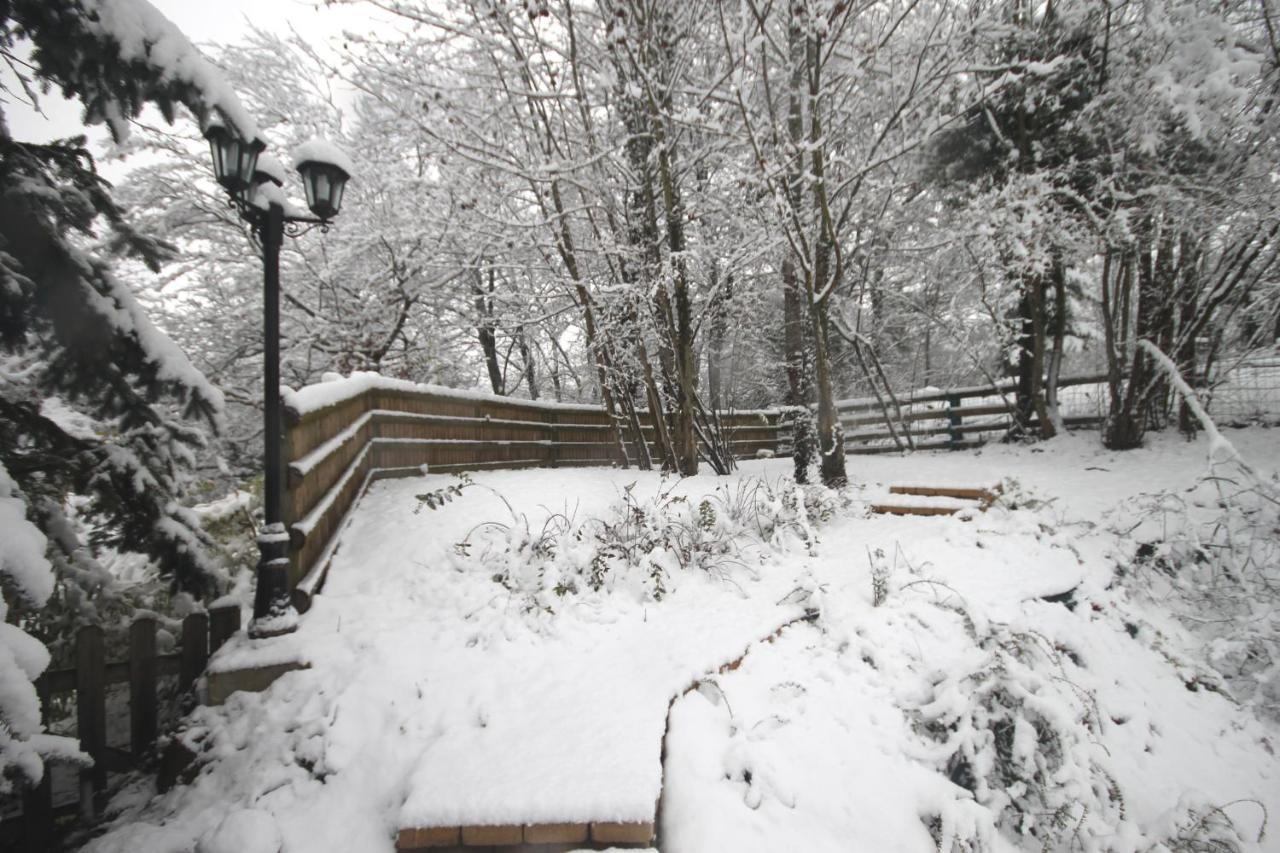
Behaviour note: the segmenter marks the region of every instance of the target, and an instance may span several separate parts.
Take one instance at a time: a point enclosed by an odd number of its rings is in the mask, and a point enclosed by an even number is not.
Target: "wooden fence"
[[[55,824],[59,816],[77,812],[92,821],[110,772],[130,772],[157,738],[159,721],[158,680],[165,677],[177,677],[180,692],[189,688],[202,674],[210,655],[241,627],[238,604],[189,615],[183,621],[178,652],[157,654],[157,620],[148,617],[135,620],[130,628],[128,660],[106,662],[103,628],[96,626],[81,627],[76,636],[75,667],[44,672],[35,682],[47,726],[54,697],[72,693],[76,718],[75,734],[82,750],[95,762],[80,773],[78,801],[55,805],[51,770],[48,766],[40,784],[24,792],[21,817],[6,823],[0,838],[7,845],[22,838],[22,849],[36,853],[55,850]],[[129,750],[108,744],[108,687],[124,683],[129,685]]]
[[[388,382],[368,384],[356,392],[303,412],[288,404],[285,409],[284,457],[286,461],[284,519],[292,540],[290,577],[296,606],[303,613],[322,584],[342,527],[353,505],[370,482],[382,478],[494,468],[604,466],[622,463],[609,418],[599,406],[559,404],[458,392],[442,388]],[[722,413],[732,450],[738,458],[753,457],[761,450],[778,451],[780,428],[777,410]],[[653,447],[650,424],[642,423],[641,436],[622,430],[630,460],[634,463],[641,440]]]
[[[1011,380],[995,384],[944,390],[917,391],[898,398],[898,407],[889,399],[868,398],[838,401],[837,406],[845,436],[846,453],[871,454],[911,449],[955,449],[981,446],[983,434],[1006,433],[1014,426],[1013,414],[1016,383]],[[1060,406],[1066,427],[1096,426],[1102,422],[1100,394],[1092,387],[1107,382],[1105,374],[1060,378],[1058,390],[1079,389],[1083,394],[1060,394]],[[894,430],[889,429],[888,422],[893,422]]]

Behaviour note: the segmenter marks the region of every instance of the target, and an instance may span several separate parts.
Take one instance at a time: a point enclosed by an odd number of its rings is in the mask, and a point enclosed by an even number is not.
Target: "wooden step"
[[[891,497],[875,501],[871,508],[873,513],[884,514],[926,516],[953,515],[965,509],[974,508],[984,511],[994,502],[1001,492],[999,483],[986,486],[978,486],[947,484],[897,484],[888,486]]]
[[[573,849],[607,849],[619,844],[634,845],[649,844],[654,836],[654,822],[601,822],[521,825],[406,828],[399,831],[396,841],[396,851],[430,851],[445,848],[452,850],[475,848],[491,850],[497,847],[519,851],[535,851],[567,849],[564,845]]]
[[[946,497],[978,501],[984,508],[994,502],[1003,490],[999,483],[989,486],[929,485],[892,485],[888,488],[891,494],[895,494],[940,497]]]
[[[905,516],[909,515],[916,516],[930,516],[953,515],[965,507],[930,506],[924,505],[903,505],[874,503],[871,507],[872,512],[878,514],[888,514]]]

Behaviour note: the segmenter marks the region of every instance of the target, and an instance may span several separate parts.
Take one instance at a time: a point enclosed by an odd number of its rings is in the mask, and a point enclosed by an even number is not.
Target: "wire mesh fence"
[[[1211,415],[1226,424],[1245,423],[1280,423],[1280,353],[1255,353],[1211,371],[1203,392]]]

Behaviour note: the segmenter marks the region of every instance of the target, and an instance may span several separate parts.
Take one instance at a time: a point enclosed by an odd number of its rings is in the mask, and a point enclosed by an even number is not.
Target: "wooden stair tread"
[[[454,849],[481,848],[489,850],[496,846],[535,850],[548,845],[569,845],[577,849],[602,849],[619,844],[648,845],[656,833],[653,821],[636,822],[592,821],[550,824],[444,827],[412,827],[399,829],[395,845],[397,851],[427,851],[444,848]]]
[[[934,485],[914,484],[905,484],[891,485],[889,489],[890,493],[896,495],[928,496],[975,500],[987,505],[995,501],[1002,490],[998,483],[989,486]]]
[[[908,515],[923,516],[954,515],[966,507],[957,507],[916,505],[872,504],[872,512],[876,514]]]
[[[940,484],[894,484],[889,486],[889,497],[874,501],[871,507],[872,513],[881,514],[928,516],[952,515],[969,508],[984,510],[994,502],[1001,492],[1001,486],[997,483],[986,486]]]

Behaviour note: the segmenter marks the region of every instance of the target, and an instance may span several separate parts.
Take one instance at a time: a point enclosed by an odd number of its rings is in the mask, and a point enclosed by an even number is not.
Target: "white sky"
[[[378,12],[362,2],[325,7],[322,0],[148,0],[198,45],[236,42],[249,30],[250,20],[261,29],[284,33],[291,26],[314,44],[339,36],[345,31],[366,32],[377,28]],[[104,128],[85,128],[81,121],[80,103],[63,100],[56,91],[40,96],[41,115],[24,103],[10,100],[3,103],[6,121],[14,138],[25,141],[40,142],[87,132],[94,141],[106,141],[107,134]]]

